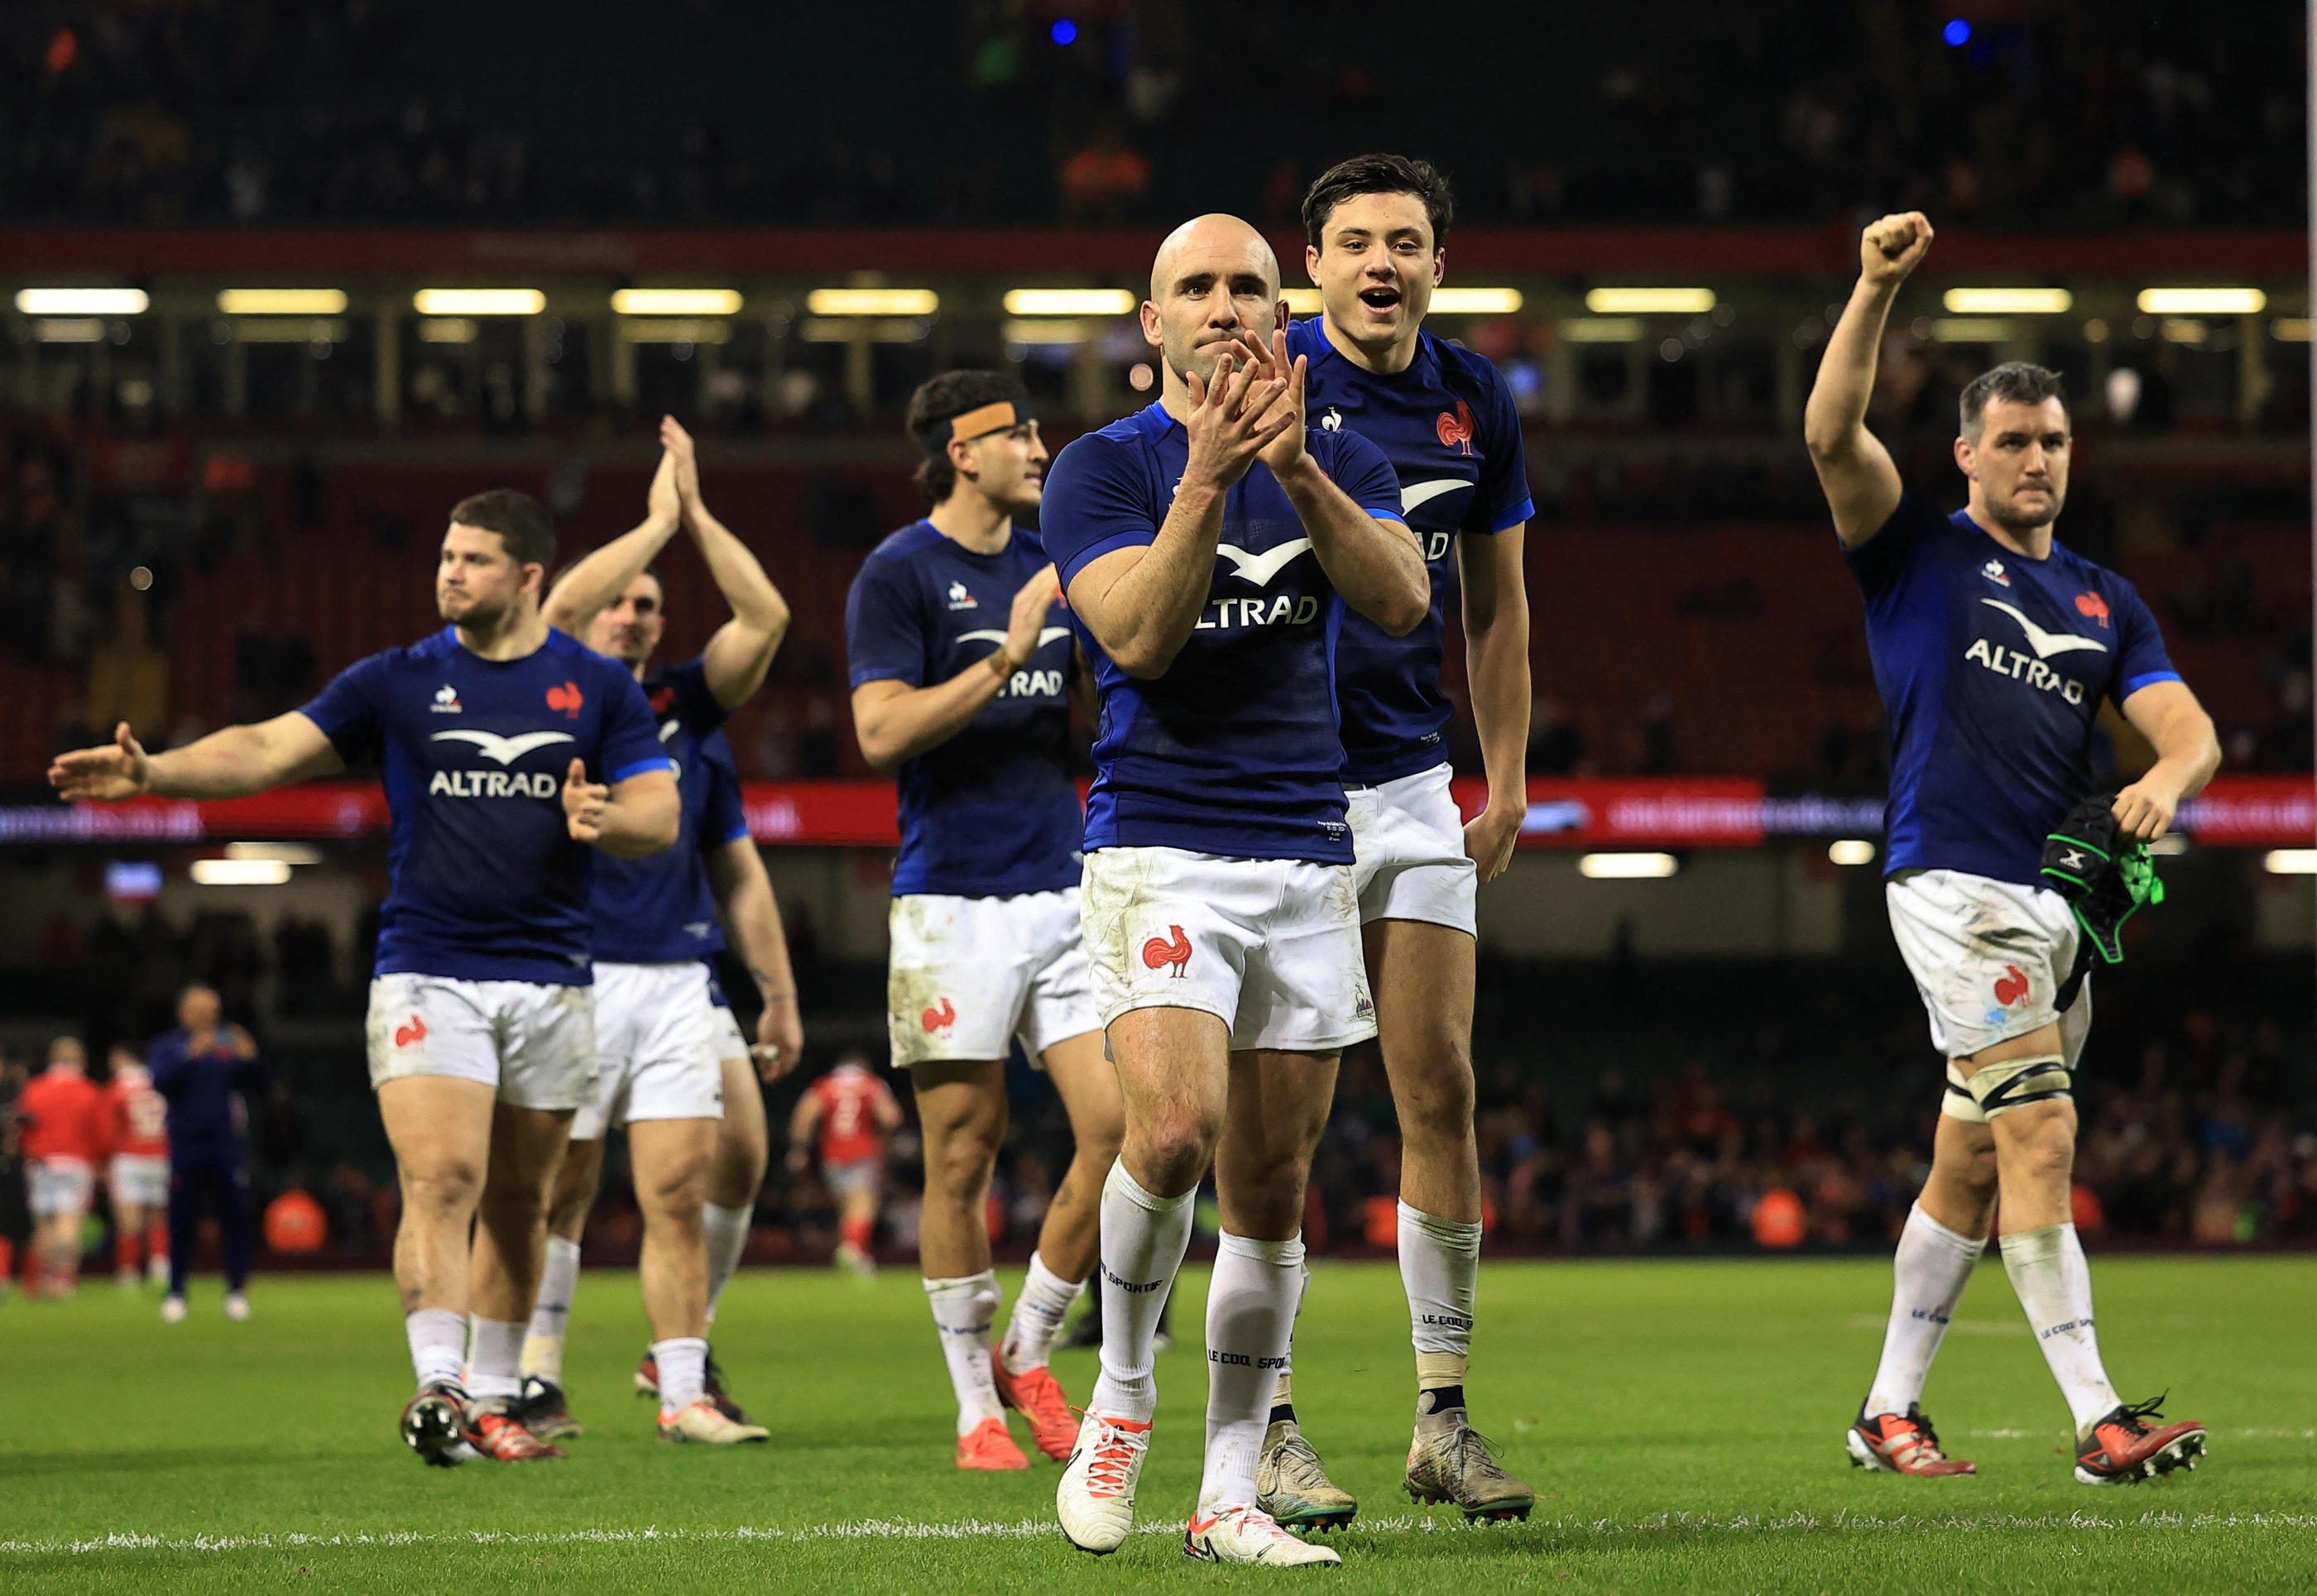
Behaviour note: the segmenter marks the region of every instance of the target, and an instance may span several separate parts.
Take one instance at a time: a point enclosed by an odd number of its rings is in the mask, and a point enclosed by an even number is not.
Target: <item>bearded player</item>
[[[929,512],[872,551],[847,596],[846,629],[855,729],[866,761],[897,772],[902,844],[894,869],[890,922],[889,1029],[893,1066],[908,1068],[924,1139],[926,1188],[919,1230],[922,1279],[957,1399],[956,1466],[973,1471],[1029,1467],[1002,1416],[1007,1405],[1024,1413],[1038,1448],[1058,1460],[1068,1457],[1076,1429],[1049,1359],[1066,1315],[1096,1262],[1100,1185],[1119,1145],[1121,1111],[1116,1078],[1105,1057],[1080,942],[1080,799],[1068,767],[1071,635],[1054,611],[1060,588],[1037,535],[1014,523],[1040,504],[1046,453],[1020,383],[991,372],[953,371],[933,378],[912,396],[907,426],[923,452],[917,477]],[[989,1343],[999,1300],[985,1214],[996,1158],[1008,1128],[1005,1062],[1014,1040],[1053,1083],[1070,1121],[1076,1151],[1047,1214],[1008,1327],[996,1350]]]
[[[370,753],[379,755],[391,817],[389,876],[367,1022],[370,1072],[401,1182],[402,1212],[394,1260],[417,1390],[400,1416],[401,1437],[428,1464],[559,1458],[519,1418],[521,1346],[539,1279],[549,1184],[562,1157],[573,1113],[595,1096],[589,881],[597,856],[636,857],[667,848],[679,834],[680,801],[649,705],[628,673],[547,624],[539,605],[555,539],[545,507],[513,490],[491,489],[452,509],[434,581],[442,632],[353,664],[305,709],[149,755],[121,724],[113,745],[59,755],[49,779],[68,799],[228,798],[340,771]]]
[[[1156,1403],[1151,1338],[1190,1237],[1194,1197],[1211,1165],[1216,1175],[1221,1229],[1205,1315],[1210,1381],[1204,1476],[1184,1543],[1186,1556],[1230,1564],[1328,1565],[1341,1558],[1284,1530],[1257,1504],[1257,1466],[1303,1277],[1301,1230],[1311,1159],[1328,1110],[1341,1048],[1375,1033],[1359,937],[1335,697],[1335,638],[1346,605],[1395,636],[1418,626],[1428,605],[1427,576],[1388,461],[1357,433],[1306,428],[1305,361],[1287,353],[1276,259],[1259,234],[1237,218],[1208,215],[1179,227],[1160,246],[1141,321],[1164,361],[1159,402],[1070,444],[1058,459],[1041,521],[1097,676],[1103,708],[1086,832],[1085,937],[1126,1107],[1126,1137],[1102,1202],[1103,1369],[1056,1501],[1065,1535],[1082,1550],[1114,1551],[1128,1536]]]
[[[2160,838],[2221,759],[2211,722],[2170,663],[2155,620],[2130,584],[2054,541],[2071,463],[2071,416],[2054,373],[2016,361],[1983,372],[1963,390],[1954,458],[1970,484],[1966,508],[1949,516],[1905,487],[1891,456],[1865,425],[1880,343],[1896,291],[1929,250],[1933,229],[1919,212],[1883,217],[1863,233],[1860,277],[1829,341],[1805,414],[1805,437],[1848,563],[1865,596],[1868,640],[1892,736],[1884,894],[1895,938],[1918,986],[1948,1073],[1932,1169],[1897,1246],[1894,1297],[1881,1363],[1846,1442],[1855,1465],[1923,1476],[1975,1473],[1973,1464],[1945,1457],[1919,1399],[1928,1369],[2001,1204],[2003,1264],[2074,1421],[2077,1479],[2099,1485],[2168,1473],[2203,1451],[2206,1431],[2194,1421],[2155,1425],[2157,1403],[2123,1403],[2100,1359],[2085,1255],[2071,1217],[2076,1116],[2071,1088],[2092,1014],[2075,916],[2039,873],[2045,839],[2092,790],[2096,715],[2106,699],[2154,746],[2156,763],[2113,800],[2118,840]]]
[[[757,1086],[745,1053],[733,1059],[729,1019],[720,1020],[709,960],[723,947],[710,860],[755,851],[744,821],[711,815],[718,786],[710,761],[729,762],[720,727],[760,686],[790,620],[789,608],[752,553],[704,505],[693,440],[671,417],[660,424],[666,469],[654,479],[645,522],[578,561],[555,583],[545,614],[623,664],[643,690],[678,778],[682,819],[678,844],[662,854],[599,866],[592,889],[599,1093],[577,1117],[551,1201],[547,1260],[523,1352],[527,1420],[541,1433],[577,1434],[562,1394],[562,1351],[578,1270],[580,1239],[600,1177],[604,1137],[613,1126],[625,1128],[644,1232],[638,1279],[653,1337],[638,1379],[659,1398],[659,1432],[666,1440],[730,1444],[767,1440],[712,1379],[706,1331],[709,1303],[738,1261],[754,1201],[731,1218],[710,1213],[707,1199],[727,1096],[756,1098]],[[663,589],[648,567],[680,526],[686,528],[732,612],[696,659],[653,673],[649,665],[666,621]],[[796,997],[774,913],[769,929],[756,916],[729,922],[763,988],[766,1012],[785,1017],[766,1067],[794,1062]],[[708,1229],[719,1222],[712,1262]]]
[[[1430,567],[1431,607],[1415,631],[1395,638],[1357,613],[1346,616],[1337,646],[1337,691],[1364,958],[1403,1144],[1397,1248],[1410,1316],[1418,1395],[1404,1486],[1419,1502],[1454,1502],[1471,1520],[1525,1519],[1534,1495],[1498,1465],[1468,1419],[1464,1393],[1482,1225],[1471,1044],[1476,962],[1475,891],[1505,869],[1526,812],[1525,758],[1530,709],[1528,618],[1521,557],[1531,513],[1519,420],[1504,379],[1487,360],[1422,330],[1433,290],[1443,278],[1453,200],[1446,179],[1426,162],[1377,154],[1345,161],[1320,177],[1304,198],[1308,272],[1322,291],[1323,315],[1289,328],[1288,348],[1309,361],[1309,408],[1322,427],[1355,432],[1382,448],[1400,479],[1402,510]],[[1329,1478],[1299,1426],[1285,1371],[1281,1374],[1259,1474],[1266,1508],[1284,1524],[1324,1529],[1350,1521],[1356,1502]],[[1453,797],[1444,733],[1454,710],[1440,687],[1448,597],[1460,578],[1470,692],[1489,782],[1486,808],[1466,824]]]

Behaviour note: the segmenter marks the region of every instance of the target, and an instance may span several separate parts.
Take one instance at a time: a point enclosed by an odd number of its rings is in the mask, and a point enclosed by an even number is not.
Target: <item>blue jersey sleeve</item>
[[[1904,494],[1888,520],[1864,542],[1845,548],[1844,554],[1853,575],[1869,600],[1880,599],[1897,584],[1913,553],[1926,519],[1938,520],[1937,513],[1911,494]]]
[[[854,689],[872,681],[896,680],[914,688],[926,685],[926,621],[922,584],[899,559],[872,557],[863,565],[847,596],[845,625],[850,683]]]
[[[1376,518],[1404,523],[1400,486],[1389,459],[1376,444],[1356,432],[1312,432],[1311,439],[1322,441],[1319,461],[1332,481],[1364,510]]]
[[[2169,658],[2157,620],[2135,589],[2120,578],[2111,577],[2113,617],[2118,639],[2118,670],[2116,700],[2120,709],[2124,700],[2144,687],[2161,682],[2184,680]]]
[[[1486,449],[1470,512],[1461,531],[1490,536],[1530,521],[1535,513],[1526,474],[1523,432],[1508,384],[1491,367],[1490,390],[1484,400],[1481,420]]]
[[[360,660],[338,674],[300,712],[323,732],[344,761],[351,763],[379,743],[384,679],[389,666],[389,655],[380,654]]]
[[[662,684],[674,693],[673,709],[683,725],[697,739],[703,739],[724,724],[729,714],[708,683],[702,655],[676,665],[663,673]]]
[[[1078,573],[1099,556],[1122,548],[1154,543],[1164,513],[1151,499],[1146,477],[1123,443],[1090,432],[1071,442],[1057,456],[1044,486],[1040,513],[1041,536],[1066,593]]]
[[[751,835],[745,808],[742,788],[733,754],[726,737],[720,732],[704,738],[700,745],[700,758],[710,784],[702,827],[702,841],[720,844]]]
[[[613,666],[603,673],[604,699],[599,758],[603,781],[613,784],[654,770],[671,771],[675,768],[659,741],[656,719],[641,688],[626,670]]]

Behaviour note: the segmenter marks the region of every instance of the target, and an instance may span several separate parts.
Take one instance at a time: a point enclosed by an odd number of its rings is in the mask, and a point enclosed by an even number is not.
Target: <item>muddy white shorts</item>
[[[1328,1053],[1376,1034],[1374,1010],[1365,975],[1352,867],[1292,860],[1239,860],[1171,848],[1127,847],[1096,850],[1086,856],[1084,935],[1103,1025],[1132,1009],[1187,1007],[1214,1014],[1230,1028],[1230,1047]]]
[[[166,1208],[169,1199],[170,1164],[164,1156],[117,1154],[111,1158],[108,1168],[108,1184],[112,1202],[117,1206],[129,1205],[148,1208]]]
[[[1052,1044],[1099,1030],[1080,939],[1080,892],[1075,888],[983,898],[916,893],[894,897],[890,912],[889,1021],[892,1063],[897,1067],[935,1062],[1003,1060],[1016,1037],[1033,1067]]]
[[[1895,940],[1928,1011],[1932,1044],[1951,1061],[1968,1057],[1997,1044],[2058,1021],[2064,1061],[2071,1072],[2077,1066],[2093,1013],[2089,976],[2064,1013],[2055,1008],[2060,990],[2073,969],[2080,932],[2064,900],[2054,891],[1951,870],[1906,871],[1885,883],[1886,904]],[[1947,1092],[1947,1112],[1975,1122],[1984,1117],[1968,1095]],[[1950,1062],[1949,1083],[1961,1086],[1964,1073]]]
[[[1451,767],[1445,764],[1375,786],[1346,789],[1347,816],[1355,848],[1355,879],[1361,923],[1397,919],[1431,923],[1476,935],[1477,868],[1465,852],[1463,817],[1451,792]]]
[[[85,1212],[91,1206],[94,1172],[92,1165],[76,1158],[31,1158],[25,1163],[25,1180],[29,1210],[36,1218]]]
[[[709,971],[703,962],[691,961],[660,964],[595,964],[594,1008],[598,1083],[594,1099],[575,1116],[570,1135],[574,1141],[599,1140],[609,1128],[621,1128],[637,1120],[722,1118],[722,1073]]]
[[[517,1107],[550,1110],[579,1109],[594,1099],[596,1077],[592,994],[590,987],[505,980],[473,981],[437,976],[399,973],[377,976],[371,984],[366,1030],[370,1075],[374,1090],[389,1080],[414,1075],[438,1075],[475,1081],[496,1088],[498,1101]]]

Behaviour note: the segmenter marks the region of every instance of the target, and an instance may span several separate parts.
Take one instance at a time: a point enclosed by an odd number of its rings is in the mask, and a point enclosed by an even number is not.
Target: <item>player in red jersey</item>
[[[824,1179],[840,1203],[840,1244],[835,1257],[840,1265],[867,1275],[875,1270],[871,1244],[881,1205],[886,1141],[902,1122],[902,1113],[890,1088],[871,1071],[861,1054],[848,1054],[801,1096],[790,1123],[790,1167],[801,1172],[810,1156],[816,1132]]]
[[[60,1297],[73,1293],[82,1247],[82,1229],[93,1194],[94,1172],[109,1148],[109,1111],[103,1091],[85,1075],[85,1050],[77,1037],[59,1036],[49,1045],[47,1067],[25,1085],[18,1100],[30,1205],[35,1224],[34,1248],[40,1265],[43,1294]]]
[[[166,1284],[168,1274],[167,1211],[169,1175],[166,1101],[153,1086],[149,1070],[132,1049],[116,1045],[109,1053],[105,1095],[110,1115],[108,1186],[113,1210],[116,1276],[122,1289],[135,1290],[147,1272],[155,1285]]]

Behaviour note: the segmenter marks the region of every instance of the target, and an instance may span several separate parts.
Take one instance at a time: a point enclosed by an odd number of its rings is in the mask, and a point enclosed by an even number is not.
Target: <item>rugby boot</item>
[[[2201,1422],[2187,1421],[2153,1427],[2145,1421],[2160,1418],[2162,1396],[2148,1402],[2121,1405],[2094,1422],[2088,1436],[2082,1438],[2074,1473],[2079,1483],[2095,1485],[2129,1484],[2165,1475],[2180,1467],[2194,1470],[2196,1458],[2205,1454],[2207,1432]]]
[[[470,1398],[462,1387],[454,1382],[436,1381],[421,1387],[403,1411],[398,1427],[402,1440],[426,1465],[445,1467],[455,1467],[478,1457],[468,1419]]]
[[[550,1442],[577,1437],[584,1433],[582,1425],[569,1413],[565,1392],[559,1383],[538,1376],[525,1377],[516,1412],[528,1430],[540,1440]]]
[[[1307,1542],[1292,1534],[1259,1508],[1242,1506],[1209,1513],[1203,1510],[1194,1514],[1187,1526],[1184,1549],[1185,1556],[1213,1563],[1279,1566],[1339,1566],[1343,1559],[1333,1548]]]
[[[633,1375],[633,1386],[637,1396],[657,1398],[659,1391],[656,1357],[648,1346]]]
[[[1350,1524],[1357,1511],[1356,1500],[1330,1479],[1320,1459],[1294,1419],[1282,1419],[1268,1424],[1257,1467],[1257,1508],[1275,1522],[1296,1530],[1331,1530]]]
[[[673,1414],[661,1413],[658,1421],[658,1435],[663,1441],[729,1445],[769,1441],[769,1432],[764,1426],[733,1422],[711,1399],[702,1395]]]
[[[533,1435],[516,1414],[514,1399],[497,1399],[470,1404],[468,1413],[470,1440],[476,1451],[487,1458],[505,1462],[521,1462],[563,1458],[564,1451]]]
[[[708,1400],[729,1420],[737,1425],[750,1426],[754,1422],[744,1408],[729,1396],[722,1383],[720,1368],[714,1358],[711,1347],[705,1361],[704,1371],[704,1393]]]
[[[1527,1520],[1534,1504],[1533,1489],[1504,1470],[1496,1459],[1497,1446],[1471,1427],[1465,1408],[1453,1407],[1418,1417],[1403,1485],[1418,1504],[1454,1502],[1470,1522]]]
[[[1031,1425],[1034,1445],[1044,1454],[1055,1461],[1067,1461],[1076,1443],[1078,1430],[1063,1391],[1047,1366],[1042,1365],[1015,1375],[1007,1370],[1002,1354],[994,1351],[991,1355],[997,1393],[1005,1406],[1024,1413]]]
[[[1151,1423],[1106,1416],[1086,1411],[1077,1441],[1057,1488],[1057,1514],[1067,1538],[1079,1549],[1099,1556],[1116,1551],[1132,1531],[1136,1489],[1150,1441]]]
[[[1003,1418],[986,1418],[956,1442],[956,1466],[960,1470],[993,1472],[1027,1470],[1032,1465],[1012,1438]]]
[[[1930,1421],[1917,1404],[1910,1404],[1905,1414],[1866,1415],[1863,1410],[1845,1439],[1853,1467],[1923,1477],[1945,1477],[1976,1475],[1976,1466],[1973,1462],[1948,1458],[1943,1453]]]

